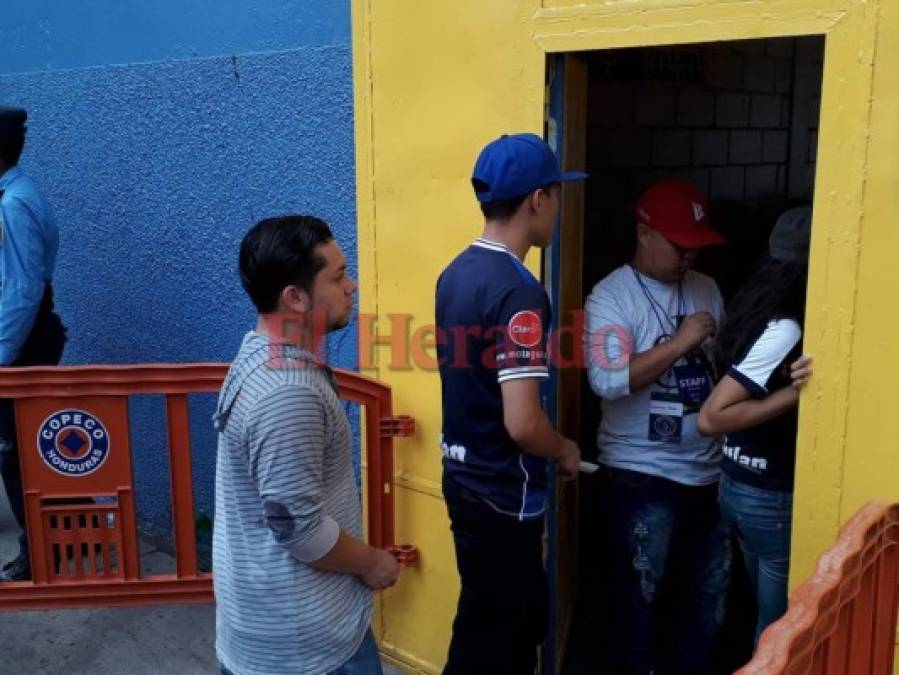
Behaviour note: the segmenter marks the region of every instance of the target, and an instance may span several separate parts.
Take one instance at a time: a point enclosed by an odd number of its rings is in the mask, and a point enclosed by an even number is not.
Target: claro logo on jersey
[[[541,340],[543,332],[541,318],[536,312],[527,310],[517,312],[511,318],[508,325],[508,332],[511,339],[517,345],[530,348],[539,344]]]
[[[104,463],[109,453],[109,436],[103,424],[94,416],[81,410],[67,409],[55,412],[44,420],[38,431],[38,449],[43,460],[53,470],[66,476],[82,476],[92,473]]]

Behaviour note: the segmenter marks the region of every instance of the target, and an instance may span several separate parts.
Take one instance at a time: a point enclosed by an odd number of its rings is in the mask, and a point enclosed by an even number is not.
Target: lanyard
[[[645,284],[635,267],[631,264],[631,268],[637,282],[646,297],[663,333],[667,330],[661,316],[664,315],[672,329],[672,336],[678,328],[669,315],[667,309],[662,307]],[[682,281],[678,281],[678,298],[677,315],[682,316],[685,311],[685,302]]]

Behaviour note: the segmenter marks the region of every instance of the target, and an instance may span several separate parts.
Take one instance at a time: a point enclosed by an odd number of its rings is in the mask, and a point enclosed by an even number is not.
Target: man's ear
[[[642,223],[638,222],[636,226],[636,238],[638,243],[645,242],[646,238],[650,236],[651,232],[650,228]]]
[[[542,188],[539,188],[530,193],[526,201],[529,209],[533,213],[537,213],[539,210],[543,200],[549,199],[550,196],[546,190]]]
[[[311,310],[311,298],[307,292],[294,285],[287,285],[281,292],[279,298],[282,308],[289,311],[297,313],[305,313]]]

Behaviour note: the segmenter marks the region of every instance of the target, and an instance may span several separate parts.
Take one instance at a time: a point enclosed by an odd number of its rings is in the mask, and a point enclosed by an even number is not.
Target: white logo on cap
[[[693,210],[694,218],[697,222],[701,220],[704,215],[704,211],[701,205],[697,203],[693,202],[692,205]]]

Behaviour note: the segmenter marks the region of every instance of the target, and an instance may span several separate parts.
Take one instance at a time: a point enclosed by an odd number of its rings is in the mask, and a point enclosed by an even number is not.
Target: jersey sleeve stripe
[[[536,372],[531,372],[514,374],[503,376],[497,377],[499,384],[507,381],[516,379],[537,378],[545,379],[549,377],[548,371]]]

